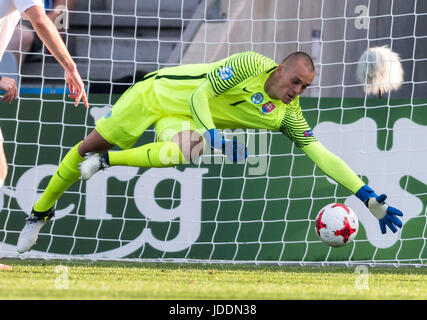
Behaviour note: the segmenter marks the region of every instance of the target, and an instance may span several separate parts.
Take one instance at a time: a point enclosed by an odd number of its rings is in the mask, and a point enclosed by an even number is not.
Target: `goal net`
[[[236,137],[247,144],[250,155],[245,163],[231,164],[221,155],[206,151],[198,163],[169,168],[112,167],[95,175],[87,182],[76,182],[57,202],[55,219],[42,228],[37,244],[24,257],[71,259],[127,259],[141,261],[173,261],[196,262],[300,264],[321,263],[364,263],[425,264],[427,257],[426,235],[427,173],[425,162],[427,155],[427,43],[426,35],[427,7],[425,1],[377,0],[244,0],[92,0],[67,2],[54,10],[57,14],[55,22],[87,86],[90,108],[74,108],[67,96],[63,70],[44,47],[23,51],[26,32],[33,32],[21,21],[18,46],[7,51],[0,67],[0,75],[16,78],[20,93],[12,105],[2,105],[0,118],[9,168],[8,176],[0,193],[0,257],[17,257],[16,244],[25,219],[67,151],[84,138],[127,88],[147,73],[166,66],[216,61],[234,53],[250,50],[260,52],[279,63],[289,54],[297,50],[309,53],[315,62],[317,77],[301,98],[302,111],[318,139],[330,150],[338,155],[377,192],[387,194],[390,204],[403,210],[403,228],[395,233],[380,234],[378,222],[357,198],[328,178],[296,147],[280,133],[263,130],[224,130],[224,135]],[[364,85],[356,77],[358,62],[365,49],[386,46],[398,54],[404,71],[403,83],[399,89],[381,96],[365,94]],[[336,202],[346,203],[358,214],[360,228],[355,241],[341,248],[331,248],[320,242],[315,231],[314,220],[319,210],[327,204]],[[151,126],[139,140],[137,146],[155,141],[156,133]]]

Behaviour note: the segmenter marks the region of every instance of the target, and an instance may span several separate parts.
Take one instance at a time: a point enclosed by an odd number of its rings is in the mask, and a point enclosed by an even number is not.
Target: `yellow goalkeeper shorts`
[[[186,130],[197,130],[196,126],[191,116],[175,114],[171,115],[164,114],[159,105],[152,96],[153,84],[154,78],[149,79],[138,82],[127,90],[104,116],[96,122],[96,130],[102,137],[110,143],[118,146],[122,149],[129,149],[136,143],[139,138],[150,125],[154,124],[158,141],[170,141],[174,134]]]
[[[124,93],[109,111],[109,112],[96,122],[96,130],[101,136],[109,142],[123,149],[128,149],[132,147],[147,128],[152,124],[156,122],[161,115],[158,104],[151,100],[148,94],[144,94],[150,91],[153,79],[148,79],[136,83]]]

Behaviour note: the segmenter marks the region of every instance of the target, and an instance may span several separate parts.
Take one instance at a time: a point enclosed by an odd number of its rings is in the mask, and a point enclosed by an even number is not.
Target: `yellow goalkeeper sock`
[[[114,152],[108,152],[108,164],[112,166],[121,165],[125,166],[146,167],[165,167],[174,166],[183,163],[183,156],[180,149],[176,143],[168,142],[156,142],[127,150]],[[55,203],[60,196],[73,184],[79,179],[80,175],[79,164],[85,159],[78,154],[78,143],[67,154],[61,162],[56,172],[50,181],[46,189],[40,198],[35,204],[33,209],[38,212],[43,212],[49,210]]]
[[[121,166],[147,167],[168,167],[177,165],[183,163],[183,156],[179,147],[176,143],[167,141],[161,142],[150,143],[139,147],[121,151],[112,152],[108,152],[108,164],[111,166],[123,165]]]
[[[52,177],[46,189],[43,193],[39,200],[34,205],[33,209],[38,212],[43,212],[49,210],[55,203],[60,196],[73,184],[78,180],[80,176],[79,163],[85,159],[79,155],[78,148],[79,143],[70,150],[63,159],[60,164],[56,172]]]

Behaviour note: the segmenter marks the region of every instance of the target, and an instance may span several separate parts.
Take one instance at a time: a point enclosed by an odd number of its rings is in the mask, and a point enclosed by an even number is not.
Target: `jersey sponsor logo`
[[[305,137],[309,137],[313,136],[313,131],[311,130],[305,130],[307,131],[303,131],[305,132],[303,133]]]
[[[234,72],[233,68],[229,66],[227,66],[223,68],[219,71],[219,77],[223,80],[228,80],[233,76]]]
[[[275,110],[276,106],[270,101],[268,102],[261,106],[263,107],[261,109],[263,114],[270,113]]]
[[[258,104],[262,103],[264,98],[262,93],[258,92],[256,93],[251,96],[251,100],[254,104]]]

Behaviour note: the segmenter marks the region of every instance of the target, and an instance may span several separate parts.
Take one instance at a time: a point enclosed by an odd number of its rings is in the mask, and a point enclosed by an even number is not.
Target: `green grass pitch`
[[[226,265],[159,263],[58,261],[32,260],[14,260],[4,259],[0,261],[13,267],[12,271],[0,271],[0,300],[51,300],[96,300],[100,299],[153,300],[276,300],[289,299],[295,300],[312,299],[389,299],[410,300],[427,299],[427,268],[386,267],[366,267],[363,272],[356,272],[356,267],[336,267],[249,265]]]

